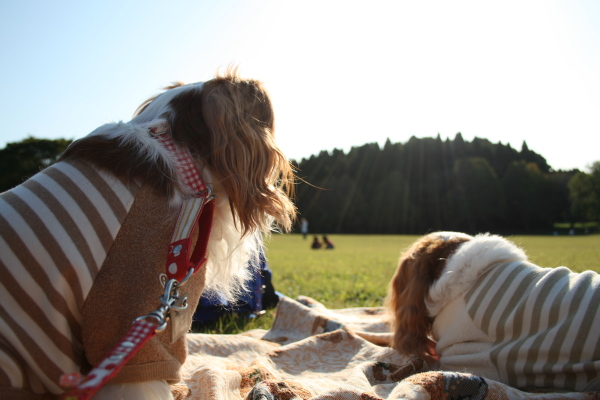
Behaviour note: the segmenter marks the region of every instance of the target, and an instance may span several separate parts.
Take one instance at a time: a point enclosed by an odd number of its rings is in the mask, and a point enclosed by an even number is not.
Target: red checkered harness
[[[103,386],[114,377],[148,340],[166,328],[171,308],[180,309],[188,306],[179,303],[179,288],[207,262],[206,253],[214,211],[211,189],[204,182],[188,150],[177,145],[168,134],[168,127],[166,123],[160,123],[149,127],[150,135],[164,147],[175,162],[178,174],[185,185],[194,195],[182,203],[177,221],[169,247],[165,272],[166,277],[164,294],[160,299],[161,304],[158,309],[135,320],[127,333],[84,378],[78,373],[65,374],[61,377],[60,385],[68,390],[60,398],[64,400],[82,400],[89,399]],[[194,251],[191,250],[193,233],[197,226],[200,231]]]

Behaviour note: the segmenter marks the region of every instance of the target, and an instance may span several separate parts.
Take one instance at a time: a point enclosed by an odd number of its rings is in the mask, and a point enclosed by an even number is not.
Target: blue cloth
[[[246,284],[249,290],[242,295],[234,304],[230,304],[222,295],[218,294],[209,296],[205,295],[202,296],[193,317],[193,321],[204,323],[211,322],[228,313],[246,313],[252,316],[256,315],[269,308],[276,306],[278,299],[271,282],[272,277],[272,273],[263,254],[261,252],[258,269],[249,264],[248,268],[253,270],[253,278]]]

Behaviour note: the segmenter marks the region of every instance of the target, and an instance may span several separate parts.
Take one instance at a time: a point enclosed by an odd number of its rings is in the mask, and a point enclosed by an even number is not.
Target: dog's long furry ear
[[[236,69],[229,68],[224,74],[204,83],[199,98],[192,92],[184,92],[174,98],[171,103],[174,112],[171,121],[174,140],[186,142],[205,163],[220,182],[227,193],[233,211],[243,233],[259,230],[269,232],[273,218],[286,232],[291,228],[295,215],[295,208],[291,200],[294,190],[294,175],[291,165],[276,144],[274,138],[274,114],[270,97],[260,81],[239,78]],[[198,127],[208,134],[197,137]],[[196,113],[200,108],[201,114]]]
[[[462,243],[470,239],[463,237],[446,238],[438,235],[427,235],[415,243],[400,259],[398,267],[389,285],[385,305],[389,318],[389,322],[394,332],[392,347],[405,354],[419,356],[430,361],[436,357],[430,339],[433,320],[429,315],[425,301],[428,295],[430,286],[440,275],[445,265],[445,261],[458,247]]]

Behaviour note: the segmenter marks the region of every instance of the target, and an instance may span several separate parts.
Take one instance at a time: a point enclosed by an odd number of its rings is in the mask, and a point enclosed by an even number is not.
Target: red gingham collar
[[[204,192],[209,190],[207,186],[202,179],[198,170],[190,154],[187,149],[176,145],[172,138],[167,134],[168,130],[168,126],[166,122],[163,122],[149,127],[150,135],[158,141],[168,152],[172,156],[176,166],[181,175],[184,184],[193,191],[194,194]]]
[[[212,222],[214,207],[211,190],[202,179],[198,170],[190,154],[186,148],[177,145],[168,133],[170,127],[164,120],[149,127],[150,135],[160,143],[169,153],[175,161],[176,167],[185,184],[193,193],[192,197],[184,200],[181,206],[179,217],[170,243],[166,264],[165,275],[167,279],[176,279],[179,283],[199,270],[207,260],[206,253]],[[201,231],[196,247],[192,250],[192,234],[197,227]]]

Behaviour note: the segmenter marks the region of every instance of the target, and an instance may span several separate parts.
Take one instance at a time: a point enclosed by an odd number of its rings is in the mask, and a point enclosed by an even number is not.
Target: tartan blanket
[[[235,335],[188,334],[189,354],[182,371],[183,380],[172,388],[176,400],[224,400],[239,399],[258,400],[355,399],[359,400],[434,399],[600,399],[600,393],[574,393],[524,392],[500,383],[466,373],[431,370],[421,358],[410,358],[386,346],[392,336],[383,320],[383,310],[379,308],[357,308],[330,310],[312,298],[302,297],[295,300],[285,297],[280,301],[272,328],[268,331],[254,330]]]

